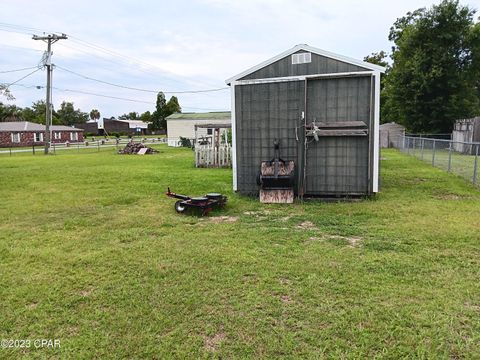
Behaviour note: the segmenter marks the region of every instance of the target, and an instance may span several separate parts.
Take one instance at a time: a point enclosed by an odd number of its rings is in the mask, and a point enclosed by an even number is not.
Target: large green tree
[[[166,105],[166,111],[167,115],[165,116],[168,116],[174,113],[180,113],[181,111],[181,107],[179,103],[178,99],[176,96],[172,96]]]
[[[165,96],[163,92],[159,92],[157,95],[156,106],[156,110],[152,113],[151,118],[151,124],[150,126],[152,130],[166,129],[167,126],[166,121],[166,117],[176,112],[181,112],[181,108],[177,97],[172,96],[167,103]]]
[[[165,96],[163,92],[159,92],[157,95],[156,104],[156,110],[152,113],[151,120],[151,124],[150,126],[152,130],[166,129],[165,123],[166,123],[165,117],[166,119],[165,113],[166,101]]]
[[[33,103],[32,102],[32,107],[27,107],[22,110],[22,118],[26,121],[42,124],[45,124],[46,112],[46,102],[43,100],[39,100]],[[61,124],[58,118],[57,114],[53,109],[52,114],[52,124]]]
[[[67,102],[63,101],[61,105],[59,110],[57,111],[57,115],[62,125],[73,125],[77,123],[84,123],[88,121],[89,114],[83,112],[79,109],[74,109],[74,102]]]
[[[387,79],[389,73],[391,69],[391,67],[388,61],[388,54],[383,50],[377,53],[373,53],[365,57],[364,56],[364,61],[377,65],[381,66],[385,68],[385,73],[381,76],[380,89],[381,94],[380,101],[380,106],[381,112],[380,121],[384,122],[388,121],[388,117],[384,114],[387,95],[385,91],[385,86]]]
[[[150,111],[147,111],[143,113],[140,116],[140,120],[147,123],[151,122],[152,115],[151,115]]]
[[[121,120],[138,120],[139,118],[139,114],[136,112],[129,112],[128,114],[124,114],[119,116],[118,119]]]
[[[15,105],[4,105],[4,104],[0,102],[0,121],[4,122],[5,121],[17,121],[22,120],[22,109],[18,107]]]
[[[475,11],[467,6],[460,5],[458,1],[445,0],[429,9],[422,8],[410,13],[396,21],[390,31],[389,40],[394,42],[392,54],[393,65],[388,74],[384,89],[385,103],[384,115],[390,120],[402,123],[412,132],[450,132],[456,119],[473,116],[479,112],[480,46],[480,25],[474,22]]]

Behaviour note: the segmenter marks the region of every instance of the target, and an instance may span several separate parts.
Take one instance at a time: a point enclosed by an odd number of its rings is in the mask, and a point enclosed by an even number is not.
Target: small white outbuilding
[[[205,113],[176,113],[171,115],[166,118],[167,122],[167,130],[168,146],[180,146],[180,137],[189,139],[193,142],[196,137],[199,138],[212,136],[216,125],[220,125],[231,124],[231,112],[209,112]],[[204,127],[204,125],[209,125],[210,123],[213,127]]]

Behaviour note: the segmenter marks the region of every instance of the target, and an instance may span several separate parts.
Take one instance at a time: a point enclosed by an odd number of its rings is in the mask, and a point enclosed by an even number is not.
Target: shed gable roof
[[[293,54],[299,51],[305,51],[322,56],[350,64],[362,67],[368,70],[380,72],[385,72],[385,68],[377,65],[366,62],[330,52],[320,49],[304,44],[299,44],[288,50],[270,59],[263,62],[240,73],[230,78],[225,81],[228,86],[232,82],[238,80],[257,71],[274,63],[275,62]]]

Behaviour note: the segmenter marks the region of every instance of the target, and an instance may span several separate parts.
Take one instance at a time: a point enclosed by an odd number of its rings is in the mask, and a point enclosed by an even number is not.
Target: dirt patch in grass
[[[253,283],[257,282],[257,275],[255,274],[246,274],[242,275],[242,282],[245,283]]]
[[[334,235],[327,235],[324,237],[330,240],[336,240],[343,241],[349,244],[348,245],[348,246],[353,247],[357,247],[361,245],[362,238],[361,237],[351,236],[353,237]]]
[[[362,242],[363,238],[356,236],[344,236],[336,235],[322,234],[319,236],[312,236],[307,239],[304,243],[307,244],[315,242],[329,240],[335,242],[339,242],[344,243],[350,247],[354,248],[356,247],[360,247]]]
[[[282,295],[280,298],[280,299],[283,303],[288,304],[292,303],[294,301],[287,295]]]
[[[27,309],[32,310],[36,309],[38,305],[38,303],[34,302],[32,303],[31,303],[27,305],[26,304]]]
[[[219,223],[232,223],[237,222],[239,218],[238,217],[228,216],[217,216],[215,217],[210,217],[209,220],[212,223],[218,224]]]
[[[85,297],[89,297],[91,294],[93,290],[91,289],[86,289],[79,292],[79,294],[80,296]]]
[[[473,310],[480,313],[480,305],[477,305],[469,303],[465,303],[465,305],[464,305],[467,309],[472,310]]]
[[[310,221],[304,221],[296,226],[297,229],[306,230],[318,230],[318,228]]]
[[[443,194],[445,195],[441,195],[435,196],[436,199],[443,200],[460,200],[466,198],[466,197],[454,194]]]
[[[80,331],[78,326],[71,326],[66,329],[66,333],[70,336],[74,336],[78,335]]]
[[[216,352],[218,347],[221,343],[226,337],[227,336],[223,333],[218,333],[212,336],[205,336],[204,339],[204,346],[206,351],[211,352]]]
[[[261,210],[259,211],[246,211],[243,213],[244,215],[253,216],[261,216],[268,215],[272,212],[269,210]]]
[[[243,214],[254,218],[256,220],[255,221],[259,222],[267,220],[269,220],[272,213],[270,210],[263,210],[261,211],[245,211]],[[279,219],[274,219],[277,220]]]

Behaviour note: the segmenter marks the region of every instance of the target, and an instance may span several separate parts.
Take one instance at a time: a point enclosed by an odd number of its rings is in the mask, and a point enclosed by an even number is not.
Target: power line
[[[146,101],[135,99],[126,98],[107,95],[81,90],[68,89],[64,89],[56,87],[51,87],[55,90],[63,92],[79,93],[80,94],[95,96],[99,97],[132,102],[150,104],[150,105],[154,103],[153,101]],[[202,108],[193,107],[187,106],[182,106],[182,108],[187,109],[201,110],[210,111],[229,111],[224,109]],[[45,86],[27,85],[18,83],[14,85],[23,87],[27,89],[34,89],[32,88],[40,89],[45,88]]]
[[[6,44],[2,43],[0,45],[2,47],[6,47],[16,49],[26,50],[38,52],[42,52],[43,53],[45,51],[31,48],[16,46]]]
[[[120,97],[118,97],[106,95],[95,93],[79,90],[67,89],[63,89],[55,87],[52,88],[58,91],[69,92],[78,93],[82,94],[95,96],[100,97],[113,99],[139,103],[152,104],[155,102],[151,101],[145,101]]]
[[[177,81],[179,77],[191,82],[211,86],[211,85],[197,80],[193,81],[180,75],[167,75],[169,72],[157,65],[149,63],[140,59],[127,55],[117,51],[111,50],[107,48],[81,39],[72,35],[68,35],[69,39],[73,42],[80,45],[118,58],[130,65],[132,64],[132,62],[145,66],[158,69],[162,72],[164,77]],[[6,27],[10,29],[16,29],[20,31],[19,33],[26,34],[31,34],[24,31],[37,32],[41,31],[45,32],[45,30],[19,25],[0,22],[0,27]],[[197,91],[175,92],[171,91],[166,93],[176,94],[185,93],[201,93],[204,91]],[[148,73],[138,66],[137,70]],[[119,63],[105,58],[103,59],[115,63]],[[211,91],[205,91],[206,94]],[[55,33],[55,31],[51,31],[49,32]]]
[[[32,75],[38,71],[42,69],[39,68],[35,68],[37,69],[32,72],[11,83],[7,85],[5,89],[7,89],[11,86],[14,85],[24,79]]]
[[[130,87],[125,86],[111,83],[80,74],[68,69],[62,68],[58,66],[60,68],[71,73],[89,80],[106,83],[105,84],[129,89],[147,92],[158,93],[160,90],[143,89]],[[64,43],[58,45],[89,55],[89,57],[94,56],[98,58],[115,64],[124,65],[124,62],[117,61],[110,59],[106,59],[105,57],[89,52],[83,50],[77,47],[73,47],[69,46]],[[202,94],[203,90],[189,90],[187,91],[163,91],[164,93],[169,94],[192,93],[198,92]],[[138,66],[136,70],[137,70],[149,75],[152,76],[154,73],[145,70]],[[162,75],[163,78],[169,79],[178,82],[178,80],[173,77],[165,75]],[[210,89],[207,90],[204,94],[210,97]],[[105,65],[101,67],[105,69],[111,70],[111,66],[107,68]],[[225,89],[229,89],[226,87],[224,88],[219,88],[218,91]],[[211,89],[212,91],[217,89]]]
[[[0,73],[8,73],[24,71],[38,68],[35,66],[36,67],[31,67],[18,69],[10,70],[0,71]]]
[[[7,32],[20,34],[25,35],[29,35],[31,34],[27,32],[15,31],[16,30],[2,29],[0,27],[0,31],[2,31]]]
[[[156,68],[164,72],[166,70],[154,64],[149,63],[140,59],[109,49],[100,45],[95,44],[84,40],[82,40],[77,37],[69,35],[73,42],[78,43],[82,45],[105,53],[112,56],[118,57],[122,59],[126,59],[131,62],[133,62],[152,68]]]
[[[73,38],[73,42],[79,45],[84,46],[89,49],[92,49],[97,52],[101,52],[117,59],[121,60],[120,64],[126,64],[130,66],[134,63],[141,65],[135,68],[137,70],[151,75],[152,71],[146,71],[143,67],[147,67],[151,69],[158,69],[162,73],[162,77],[172,80],[177,82],[179,78],[186,80],[186,81],[204,85],[207,86],[212,86],[212,85],[198,80],[194,81],[191,79],[177,74],[173,74],[161,67],[127,55],[121,53],[113,50],[110,50],[102,46],[91,43],[80,39],[76,40],[74,36],[70,36]],[[119,62],[106,57],[97,55],[97,57],[101,58],[107,61],[118,64]]]
[[[73,71],[57,65],[56,64],[57,68],[88,80],[94,81],[112,86],[131,90],[145,92],[154,93],[158,93],[160,90],[153,90],[138,88],[122,85],[117,84],[102,80],[83,75]],[[221,88],[212,89],[196,90],[174,91],[161,91],[165,94],[186,94],[203,93],[216,92],[229,89],[228,87],[223,87]]]
[[[44,32],[44,30],[36,28],[13,24],[8,23],[0,22],[0,26],[3,27],[11,28],[16,29],[32,31],[37,32]]]
[[[133,57],[121,53],[87,41],[81,39],[75,36],[69,34],[69,39],[73,42],[81,45],[107,54],[113,56],[123,59],[127,59],[131,62],[139,63],[149,67],[156,68],[160,69],[162,71],[166,71],[165,70],[155,65]],[[55,31],[48,31],[36,28],[29,27],[18,25],[0,22],[0,31],[3,31],[29,35],[33,32],[48,32],[55,33]],[[2,29],[2,27],[5,28],[7,29]]]
[[[164,73],[168,73],[169,72],[159,66],[142,60],[122,53],[114,50],[111,50],[105,47],[83,40],[82,40],[75,36],[69,35],[73,42],[77,43],[84,46],[91,48],[95,50],[103,52],[109,55],[124,59],[124,61],[133,62],[152,68],[158,69]],[[168,77],[173,78],[172,75]],[[197,81],[197,83],[203,83],[198,81]],[[185,77],[177,75],[179,77]]]

